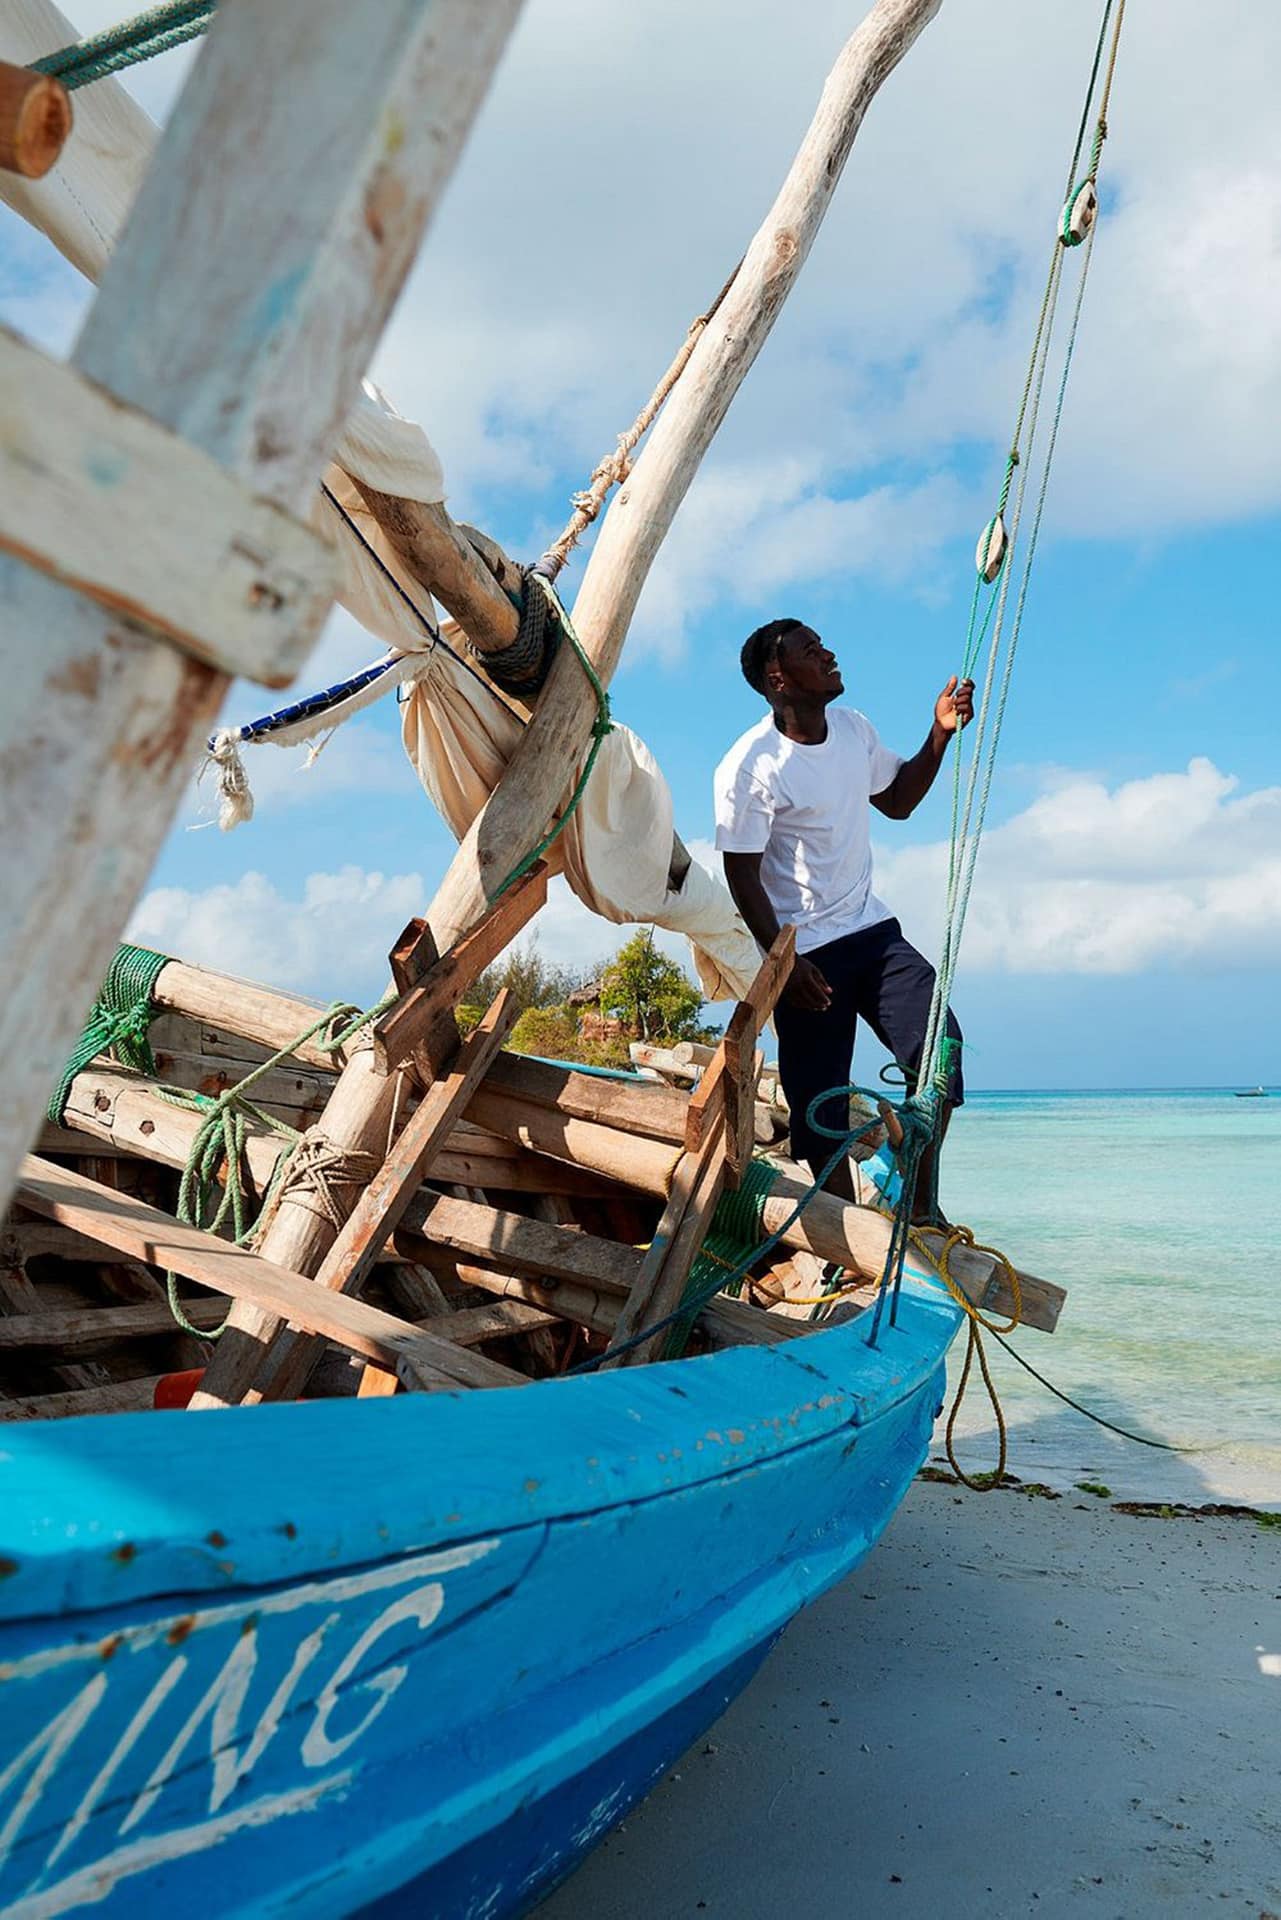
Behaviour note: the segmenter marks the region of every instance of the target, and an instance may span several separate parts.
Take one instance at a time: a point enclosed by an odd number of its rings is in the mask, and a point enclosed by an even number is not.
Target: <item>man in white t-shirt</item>
[[[731,747],[714,774],[716,842],[734,900],[761,949],[767,949],[785,923],[796,927],[796,964],[775,1013],[780,1076],[791,1114],[793,1154],[818,1172],[836,1144],[810,1124],[809,1107],[819,1094],[850,1079],[857,1019],[863,1017],[915,1085],[935,977],[929,962],[907,942],[897,921],[873,891],[869,807],[892,819],[907,819],[928,793],[954,733],[973,718],[973,681],[951,679],[936,701],[929,735],[909,761],[888,750],[862,712],[830,704],[845,692],[835,657],[815,632],[797,619],[781,619],[756,629],[742,648],[743,675],[769,703],[770,713]],[[942,1123],[963,1099],[959,1026],[949,1008],[946,1031],[953,1041]],[[820,1104],[813,1117],[826,1127],[846,1128],[844,1102]],[[831,1191],[853,1198],[848,1163],[841,1162],[827,1183]],[[916,1216],[924,1219],[931,1170],[924,1165],[918,1186]]]

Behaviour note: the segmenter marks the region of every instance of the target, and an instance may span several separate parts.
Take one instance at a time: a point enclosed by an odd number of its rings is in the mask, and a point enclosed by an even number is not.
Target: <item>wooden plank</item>
[[[42,1312],[46,1304],[41,1292],[30,1279],[21,1264],[10,1264],[0,1257],[0,1314],[25,1316]],[[89,1389],[107,1380],[107,1371],[95,1362],[55,1365],[52,1375],[70,1389]]]
[[[408,1063],[444,1016],[452,1021],[453,1011],[470,985],[497,958],[546,901],[548,869],[542,861],[489,908],[475,928],[434,964],[417,985],[411,988],[372,1026],[374,1053],[379,1072],[387,1074]]]
[[[356,1397],[363,1398],[392,1397],[399,1389],[400,1383],[396,1373],[377,1367],[370,1363],[362,1369]]]
[[[830,202],[869,103],[938,8],[942,0],[879,0],[839,56],[825,84],[814,118],[779,192],[652,430],[647,444],[602,522],[573,611],[576,628],[603,684],[609,684],[650,566],[713,438],[796,280]],[[571,650],[561,649],[535,711],[497,787],[464,839],[426,915],[442,949],[475,921],[491,891],[547,828],[586,752],[596,714],[596,697]]]
[[[723,1082],[726,1066],[725,1046],[723,1040],[718,1046],[712,1063],[705,1069],[691,1097],[687,1113],[684,1140],[685,1151],[689,1153],[699,1152],[724,1114],[725,1102]]]
[[[530,1273],[549,1280],[588,1281],[625,1294],[641,1267],[642,1255],[638,1250],[582,1232],[447,1196],[423,1192],[414,1199],[404,1214],[405,1232],[459,1257],[485,1262],[506,1271]]]
[[[460,1282],[491,1292],[501,1299],[529,1304],[602,1335],[615,1338],[622,1300],[603,1280],[593,1283],[564,1281],[547,1286],[531,1275],[509,1273],[475,1263],[459,1262],[457,1272]],[[698,1331],[713,1351],[747,1345],[772,1345],[807,1336],[813,1329],[774,1316],[737,1299],[719,1297],[704,1307],[697,1320]]]
[[[177,643],[185,653],[228,675],[243,674],[272,686],[286,686],[303,665],[328,614],[338,579],[338,563],[331,545],[307,523],[253,493],[201,449],[0,327],[0,386],[6,401],[0,420],[0,549],[93,601],[111,616],[124,616]]]
[[[437,1152],[503,1042],[516,1017],[516,1001],[505,989],[458,1051],[456,1067],[428,1091],[365,1188],[316,1275],[315,1286],[337,1292],[357,1293],[383,1246],[403,1216]],[[232,1321],[242,1338],[230,1344],[230,1356],[224,1364],[221,1351],[214,1356],[191,1406],[198,1408],[299,1397],[318,1352],[317,1342],[242,1307]]]
[[[555,1311],[512,1300],[498,1300],[491,1303],[460,1309],[431,1322],[431,1330],[442,1337],[464,1346],[477,1345],[494,1338],[529,1334],[560,1323],[561,1317]]]
[[[0,61],[0,167],[28,178],[41,178],[54,166],[71,131],[73,118],[70,95],[60,80],[5,61]]]
[[[219,1241],[126,1195],[107,1192],[73,1172],[26,1155],[20,1167],[19,1190],[22,1204],[145,1262],[173,1270],[235,1300],[245,1300],[395,1371],[404,1366],[415,1383],[450,1389],[458,1386],[524,1384],[524,1377],[464,1352],[356,1299],[329,1290],[230,1243]]]
[[[751,1159],[755,1143],[755,1092],[763,1061],[756,1049],[760,1034],[791,974],[795,956],[795,928],[787,925],[781,929],[764,958],[749,989],[731,1017],[722,1045],[723,1059],[722,1082],[727,1134],[727,1184],[736,1189]]]
[[[218,11],[108,266],[71,361],[77,372],[189,441],[251,490],[295,515],[305,511],[467,132],[517,13],[519,0],[403,0],[395,6],[353,9],[347,0],[240,0]],[[0,810],[22,855],[7,869],[0,941],[0,1057],[6,1061],[6,1097],[0,1115],[0,1205],[62,1061],[66,1060],[222,700],[227,676],[11,555],[0,556],[0,603],[5,607],[5,698],[0,711]]]
[[[39,1310],[0,1319],[0,1352],[17,1350],[83,1354],[127,1341],[173,1335],[178,1329],[165,1298],[157,1301],[121,1306],[83,1308],[75,1310]],[[190,1322],[203,1330],[215,1330],[227,1315],[225,1299],[184,1299],[182,1309]]]
[[[487,1090],[499,1094],[509,1092],[575,1119],[590,1120],[651,1139],[682,1143],[689,1099],[679,1090],[636,1079],[612,1079],[576,1072],[571,1068],[507,1053],[496,1059],[487,1078]]]
[[[691,1191],[668,1245],[655,1262],[654,1277],[646,1298],[635,1315],[637,1333],[664,1319],[680,1305],[692,1265],[696,1259],[725,1186],[728,1146],[725,1128],[722,1123],[693,1158],[695,1165]],[[618,1356],[622,1366],[637,1366],[662,1358],[671,1331],[665,1328]]]
[[[687,1151],[682,1156],[673,1173],[670,1192],[659,1222],[619,1315],[614,1334],[614,1345],[630,1340],[647,1320],[653,1318],[652,1298],[697,1185],[701,1164],[700,1153]],[[609,1368],[623,1363],[621,1358],[608,1359],[602,1364]]]
[[[153,1375],[142,1378],[100,1384],[53,1394],[25,1395],[0,1403],[0,1422],[34,1419],[65,1418],[99,1414],[114,1414],[153,1409],[156,1386],[167,1376]]]

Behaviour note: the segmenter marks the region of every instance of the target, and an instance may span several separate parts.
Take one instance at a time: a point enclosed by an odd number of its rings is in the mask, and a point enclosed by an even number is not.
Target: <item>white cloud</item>
[[[306,877],[296,898],[287,896],[265,875],[250,870],[234,882],[196,892],[174,887],[155,887],[141,899],[125,936],[193,964],[201,964],[289,992],[368,1001],[386,985],[386,957],[403,926],[421,910],[426,897],[421,874],[388,875],[349,865],[335,872],[314,872]]]
[[[1151,968],[1263,968],[1281,963],[1281,786],[1241,794],[1238,781],[1197,757],[1184,772],[1156,775],[1111,787],[1088,775],[1062,775],[1031,805],[984,837],[965,935],[963,962],[967,972],[1129,974]],[[937,942],[948,852],[944,843],[878,851],[877,886],[919,943],[931,951]]]
[[[196,891],[173,887],[154,887],[139,903],[125,937],[181,959],[298,994],[370,1000],[386,986],[386,956],[408,919],[423,912],[427,896],[421,874],[387,875],[348,864],[336,872],[311,872],[292,896],[259,871],[246,872],[234,882]],[[593,914],[574,897],[562,877],[553,878],[546,907],[515,945],[535,942],[546,961],[585,974],[604,962],[631,935],[632,928],[616,926]],[[684,937],[656,928],[656,945],[691,972],[689,949]]]
[[[575,0],[531,0],[378,358],[377,372],[402,409],[422,419],[443,453],[457,510],[505,511],[530,548],[566,511],[564,474],[584,475],[645,398],[691,317],[705,305],[768,206],[852,18],[845,0],[784,9],[773,0],[641,0],[622,10]],[[715,445],[644,605],[638,644],[677,655],[684,609],[775,592],[840,572],[913,576],[971,508],[957,480],[975,446],[989,448],[993,480],[1017,395],[1093,37],[1080,8],[1010,7],[1005,0],[945,5],[872,108],[811,261]],[[1128,17],[1103,167],[1106,203],[1047,531],[1170,534],[1280,506],[1281,158],[1273,88],[1281,57],[1281,8],[1219,0],[1211,35],[1200,0],[1169,0]],[[186,55],[129,76],[155,111],[172,98]],[[0,291],[5,312],[66,337],[64,294],[24,314],[21,291]],[[111,18],[114,0],[82,0],[77,23],[87,30]]]

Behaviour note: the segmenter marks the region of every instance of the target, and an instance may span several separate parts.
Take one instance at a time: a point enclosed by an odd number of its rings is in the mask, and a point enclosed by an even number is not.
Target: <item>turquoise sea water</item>
[[[1228,1498],[1281,1507],[1281,1094],[1246,1101],[1228,1089],[1150,1092],[975,1093],[956,1117],[944,1156],[942,1198],[946,1213],[1013,1255],[1019,1267],[1068,1287],[1069,1296],[1056,1334],[1020,1333],[1014,1338],[1031,1363],[1074,1396],[1121,1425],[1181,1444],[1204,1442],[1214,1450],[1189,1456],[1167,1455],[1118,1442],[1050,1397],[995,1347],[993,1374],[1011,1425],[1011,1470],[1025,1479],[1099,1478],[1119,1493],[1194,1500]],[[992,1464],[995,1438],[991,1415],[977,1382],[958,1428],[964,1465]]]

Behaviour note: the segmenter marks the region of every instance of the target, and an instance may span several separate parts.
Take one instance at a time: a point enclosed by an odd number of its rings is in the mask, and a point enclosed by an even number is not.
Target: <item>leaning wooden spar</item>
[[[615,920],[628,914],[593,863],[579,804],[641,744],[604,733],[605,694],[648,568],[707,447],[796,278],[872,97],[940,1],[879,0],[842,52],[779,196],[747,253],[538,571],[449,519],[439,492],[384,484],[426,440],[355,394],[357,381],[517,9],[446,0],[345,10],[324,0],[174,0],[105,42],[76,40],[51,0],[0,0],[0,154],[31,158],[0,190],[103,287],[68,367],[0,337],[0,459],[25,487],[0,486],[10,708],[26,838],[8,849],[14,912],[3,950],[7,1214],[0,1247],[0,1908],[26,1920],[78,1911],[159,1915],[194,1897],[206,1911],[339,1915],[389,1902],[441,1918],[525,1913],[613,1825],[749,1678],[791,1616],[869,1552],[925,1457],[957,1328],[1055,1327],[1064,1293],[959,1231],[909,1230],[905,1188],[930,1097],[850,1113],[859,1206],[832,1197],[785,1155],[777,1086],[761,1079],[761,1039],[794,960],[791,929],[763,956],[695,869],[660,807],[646,849],[664,924],[687,926],[738,1002],[719,1045],[610,1076],[511,1054],[509,996],[459,1022],[481,975],[541,909],[553,871]],[[452,635],[493,697],[483,755],[441,802],[461,845],[436,898],[394,944],[387,994],[370,1010],[308,1002],[116,941],[229,672],[280,684],[296,669],[336,586],[378,618],[431,629],[425,668],[406,640],[341,697],[404,680],[427,702]],[[149,126],[105,72],[127,52],[201,30],[215,25],[151,164]],[[550,587],[573,541],[619,481],[569,619]],[[101,205],[46,158],[69,119],[63,85],[77,103],[62,167],[84,139],[107,168]],[[225,805],[250,811],[236,739],[215,736]],[[1019,523],[1008,482],[979,567]],[[946,986],[965,906],[949,899]],[[971,858],[971,788],[956,869]]]

